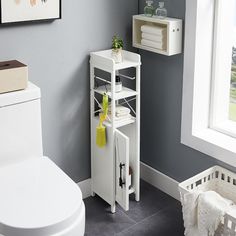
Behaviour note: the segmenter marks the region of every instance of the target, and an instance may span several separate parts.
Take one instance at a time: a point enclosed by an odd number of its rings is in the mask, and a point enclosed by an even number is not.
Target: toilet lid
[[[0,234],[6,231],[5,235],[22,235],[26,236],[31,235],[37,236],[37,230],[41,231],[41,235],[50,235],[68,226],[78,216],[82,203],[82,195],[78,186],[58,167],[50,160],[46,157],[30,159],[25,161],[0,167]],[[42,234],[43,230],[48,234]],[[34,232],[32,235],[31,229]]]

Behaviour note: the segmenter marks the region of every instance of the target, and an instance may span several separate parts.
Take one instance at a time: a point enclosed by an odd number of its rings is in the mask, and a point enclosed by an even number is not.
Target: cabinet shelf
[[[136,67],[141,65],[141,62],[140,55],[128,51],[122,50],[122,54],[123,60],[121,63],[115,63],[114,59],[112,57],[112,50],[110,49],[111,50],[107,50],[96,52],[92,52],[91,54],[90,63],[96,65],[96,67],[108,72],[110,72],[129,68]]]
[[[181,19],[171,18],[160,19],[155,16],[151,17],[147,17],[144,15],[137,15],[133,16],[133,47],[134,47],[142,49],[156,53],[168,56],[174,55],[178,54],[182,52],[182,21]],[[162,43],[166,46],[162,49],[154,48],[155,47],[146,46],[141,43],[142,37],[142,33],[141,28],[144,24],[145,25],[157,27],[164,29],[165,29],[165,33],[161,36],[163,36]]]
[[[117,121],[115,121],[115,128],[119,128],[127,125],[132,124],[136,122],[136,118],[132,116],[133,117],[131,117],[128,119],[126,119],[122,121],[123,120]],[[111,127],[112,125],[110,121],[104,121],[104,125],[107,127]],[[95,117],[95,120],[98,125],[99,122],[99,118],[97,117]]]
[[[129,194],[131,194],[135,192],[134,188],[132,186],[129,190]]]
[[[104,93],[108,93],[107,94],[109,98],[117,100],[126,98],[130,97],[135,96],[138,94],[137,92],[133,90],[123,86],[122,91],[118,92],[117,91],[114,95],[114,99],[112,96],[111,89],[110,90],[110,85],[105,86],[105,85],[99,87],[94,89],[95,92],[100,94],[103,95]]]

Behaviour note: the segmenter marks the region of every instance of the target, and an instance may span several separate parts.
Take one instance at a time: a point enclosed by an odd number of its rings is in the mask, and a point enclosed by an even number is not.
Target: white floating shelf
[[[123,62],[119,63],[115,63],[114,59],[112,57],[112,50],[110,49],[111,50],[107,50],[96,52],[92,52],[91,54],[90,63],[95,65],[99,68],[105,71],[110,72],[124,69],[129,68],[136,67],[141,65],[141,59],[139,54],[134,53],[123,50],[122,51]]]
[[[134,16],[133,17],[133,45],[134,47],[161,54],[169,56],[179,54],[182,52],[182,26],[183,22],[181,19],[171,18],[160,19],[155,16],[151,17],[147,17],[143,15],[136,15]],[[142,45],[141,43],[142,37],[141,26],[143,26],[144,25],[148,25],[166,28],[166,35],[163,37],[166,41],[163,43],[167,46],[163,49],[159,49]]]
[[[105,93],[107,93],[108,97],[116,100],[127,98],[129,97],[136,96],[138,93],[137,92],[133,90],[123,86],[122,89],[122,91],[118,92],[116,92],[114,96],[116,97],[113,98],[112,95],[110,88],[110,85],[104,86],[106,85],[104,85],[99,87],[93,90],[95,91],[95,92],[100,94],[103,95]]]

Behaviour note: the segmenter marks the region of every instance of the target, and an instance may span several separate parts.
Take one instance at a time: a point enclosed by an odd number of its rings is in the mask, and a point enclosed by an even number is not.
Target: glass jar
[[[144,15],[150,17],[152,17],[154,14],[154,8],[152,4],[153,4],[153,1],[151,0],[147,0],[146,3],[147,4],[144,9]]]
[[[165,7],[164,6],[164,2],[159,2],[159,6],[156,10],[156,16],[161,19],[163,19],[167,17],[167,11]]]

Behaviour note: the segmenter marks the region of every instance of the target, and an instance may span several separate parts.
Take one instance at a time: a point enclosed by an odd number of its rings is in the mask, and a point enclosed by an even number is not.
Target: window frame
[[[215,130],[226,134],[236,138],[236,122],[229,120],[229,113],[230,95],[229,97],[232,63],[232,46],[230,46],[232,42],[231,39],[233,36],[233,21],[235,6],[234,0],[228,0],[226,5],[224,0],[215,0],[215,13],[214,34],[213,51],[212,78],[211,99],[210,122],[210,128],[215,129]],[[225,27],[226,24],[229,27]]]
[[[186,0],[185,34],[184,57],[183,95],[182,102],[181,142],[181,143],[233,166],[236,166],[236,139],[215,129],[212,129],[209,125],[209,121],[211,109],[211,96],[212,62],[212,57],[214,30],[215,0]]]

